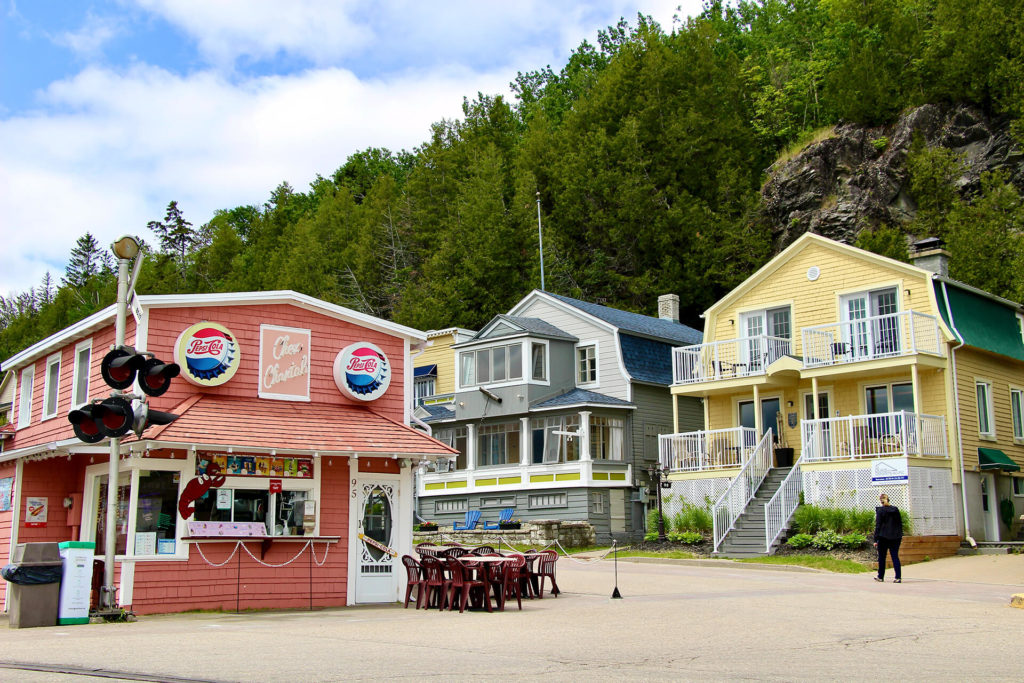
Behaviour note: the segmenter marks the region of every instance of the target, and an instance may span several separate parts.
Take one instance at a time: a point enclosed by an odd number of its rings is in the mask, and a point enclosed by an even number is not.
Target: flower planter
[[[513,530],[521,528],[521,523],[499,523],[499,529],[504,530]]]
[[[419,527],[419,531],[429,532],[430,531],[437,531],[439,527],[435,524],[420,524]]]

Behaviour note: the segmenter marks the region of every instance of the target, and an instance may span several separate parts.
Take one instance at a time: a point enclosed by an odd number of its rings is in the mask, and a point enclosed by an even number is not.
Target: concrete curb
[[[694,559],[672,558],[642,557],[629,557],[619,558],[618,562],[630,562],[640,564],[659,564],[683,566],[717,567],[739,569],[750,569],[760,571],[783,571],[809,573],[833,573],[824,570],[796,565],[765,564],[740,562],[731,560],[717,559]],[[612,562],[613,558],[609,556],[603,561]]]

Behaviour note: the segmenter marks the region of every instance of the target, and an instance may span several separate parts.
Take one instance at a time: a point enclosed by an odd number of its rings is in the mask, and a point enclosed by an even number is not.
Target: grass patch
[[[618,557],[645,557],[656,558],[679,559],[696,559],[698,556],[691,552],[679,550],[657,551],[627,550],[629,551],[618,551]],[[607,556],[610,558],[614,557],[614,554]]]
[[[532,545],[520,544],[510,544],[502,542],[500,545],[496,543],[482,543],[477,545],[490,545],[497,550],[508,551],[513,548],[516,552],[524,552],[531,549],[540,550],[544,548],[545,544],[536,544]],[[610,549],[611,545],[600,545],[598,546],[571,547],[565,548],[569,554],[573,554],[585,552],[602,552]],[[561,556],[562,552],[561,549],[552,545],[550,549],[555,549]]]
[[[810,131],[806,131],[797,137],[798,138],[785,149],[774,162],[773,166],[784,164],[792,159],[809,146],[835,136],[835,126],[827,126]]]
[[[865,573],[873,570],[863,564],[854,561],[809,555],[787,555],[785,556],[771,556],[755,558],[746,558],[737,560],[738,562],[780,565],[793,565],[809,567],[839,573]]]

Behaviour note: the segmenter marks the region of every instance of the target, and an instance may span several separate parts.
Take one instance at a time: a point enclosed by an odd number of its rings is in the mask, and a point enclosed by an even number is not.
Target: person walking
[[[902,520],[898,507],[890,504],[887,494],[880,494],[880,506],[876,507],[876,520],[874,534],[874,545],[878,551],[878,571],[875,581],[884,582],[887,554],[891,556],[895,576],[894,583],[901,583],[901,566],[898,555],[903,533]]]

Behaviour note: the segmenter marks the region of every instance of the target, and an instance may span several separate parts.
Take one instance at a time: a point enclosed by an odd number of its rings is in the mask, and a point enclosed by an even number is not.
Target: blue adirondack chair
[[[465,518],[465,522],[461,525],[457,522],[453,523],[453,530],[474,530],[479,522],[481,514],[480,510],[471,510],[466,513]]]
[[[499,520],[496,522],[484,522],[484,530],[495,530],[500,528],[500,524],[509,522],[511,520],[514,513],[514,508],[503,508],[500,513]]]

